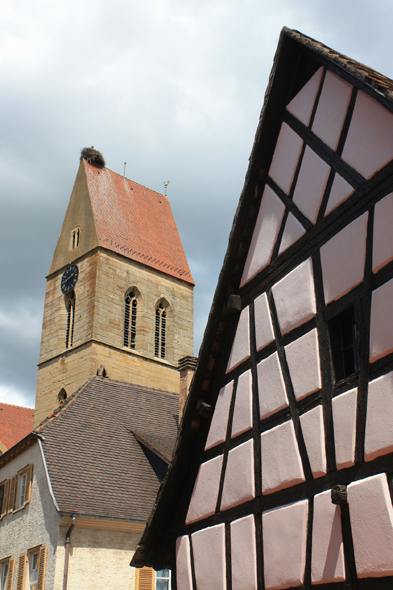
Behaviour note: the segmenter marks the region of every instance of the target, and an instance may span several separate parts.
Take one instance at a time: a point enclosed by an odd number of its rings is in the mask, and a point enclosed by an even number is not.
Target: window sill
[[[11,514],[14,514],[21,511],[25,508],[25,503],[24,505],[19,507],[11,512],[13,513]]]

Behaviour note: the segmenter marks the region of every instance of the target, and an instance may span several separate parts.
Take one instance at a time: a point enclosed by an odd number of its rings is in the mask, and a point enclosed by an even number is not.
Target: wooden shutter
[[[13,577],[15,562],[15,558],[11,557],[9,561],[9,566],[8,573],[6,590],[12,590],[13,586]]]
[[[24,553],[19,556],[18,572],[17,579],[17,590],[24,590],[24,586],[26,571],[27,557],[28,556]]]
[[[6,480],[4,484],[4,490],[3,503],[0,517],[3,517],[7,512],[8,501],[9,485],[9,480]]]
[[[30,502],[32,484],[33,466],[32,464],[28,466],[27,471],[26,484],[25,499],[24,504],[26,504]]]
[[[39,556],[38,573],[37,590],[44,590],[45,584],[45,578],[46,562],[47,548],[43,545],[40,550]]]
[[[142,568],[136,568],[136,579],[135,590],[155,590],[155,574],[153,568],[144,567]]]
[[[17,476],[14,476],[11,481],[10,490],[9,488],[8,507],[8,513],[12,512],[14,508],[15,502],[16,488],[17,480]]]

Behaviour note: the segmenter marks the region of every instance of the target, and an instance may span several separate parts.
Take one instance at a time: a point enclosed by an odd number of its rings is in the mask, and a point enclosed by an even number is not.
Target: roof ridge
[[[311,48],[315,51],[323,55],[350,73],[359,78],[366,84],[390,101],[393,101],[393,80],[361,62],[350,57],[294,29],[283,27],[282,32],[293,39]]]
[[[62,416],[69,408],[80,396],[91,382],[99,378],[95,375],[89,379],[61,405],[54,409],[52,413],[43,420],[33,431],[33,432],[37,434],[41,433],[44,429],[56,419]]]
[[[13,404],[9,404],[5,402],[0,402],[0,405],[4,405],[10,407],[22,409],[27,410],[32,410],[34,413],[35,408],[28,407],[24,406],[21,406]]]

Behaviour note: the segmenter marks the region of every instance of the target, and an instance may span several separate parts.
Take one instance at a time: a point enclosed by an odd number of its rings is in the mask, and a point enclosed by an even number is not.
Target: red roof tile
[[[34,409],[16,406],[3,403],[0,403],[0,441],[8,450],[32,431],[33,427]]]
[[[85,168],[89,193],[93,210],[99,244],[108,249],[189,283],[194,284],[178,232],[167,197],[138,184],[105,168],[98,168],[83,160]]]

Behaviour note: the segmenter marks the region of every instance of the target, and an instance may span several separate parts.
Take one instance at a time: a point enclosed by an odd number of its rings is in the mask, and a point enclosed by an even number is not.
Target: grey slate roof
[[[93,377],[78,392],[71,397],[62,409],[37,429],[45,438],[42,444],[53,491],[60,511],[100,517],[145,521],[152,509],[160,481],[148,457],[152,458],[152,453],[144,452],[144,447],[133,434],[138,435],[143,440],[154,440],[154,448],[165,460],[172,452],[177,435],[178,413],[178,395],[140,386],[114,381],[100,377]]]

